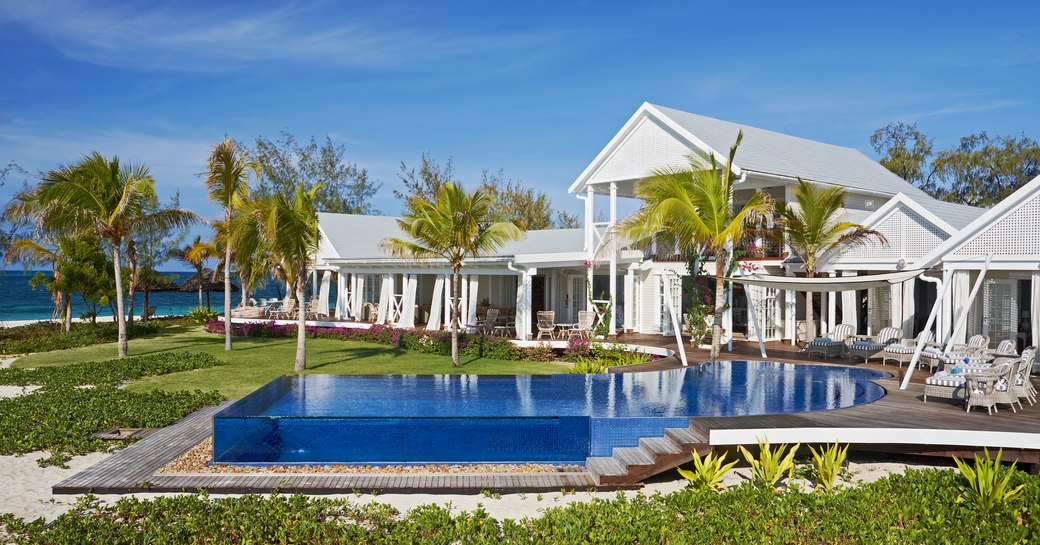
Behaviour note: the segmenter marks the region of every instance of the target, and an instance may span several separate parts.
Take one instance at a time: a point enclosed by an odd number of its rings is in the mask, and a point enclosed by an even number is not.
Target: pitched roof
[[[717,157],[724,157],[735,141],[739,131],[743,130],[744,138],[734,161],[741,169],[790,177],[801,177],[809,181],[839,184],[851,188],[880,192],[893,195],[901,192],[913,197],[928,198],[925,193],[856,149],[828,144],[742,124],[708,117],[657,105],[646,105],[672,121],[711,148]]]
[[[387,237],[400,237],[402,232],[397,223],[398,217],[326,213],[319,213],[319,224],[328,242],[341,259],[354,259],[377,258],[384,259],[388,257],[379,247],[380,242]],[[533,230],[525,232],[520,241],[509,241],[494,257],[501,257],[540,253],[582,252],[584,245],[584,230],[580,228],[565,229]]]
[[[937,200],[930,197],[926,197],[921,199],[914,199],[918,204],[945,221],[951,226],[959,230],[966,226],[986,212],[987,208],[979,208],[968,205]]]

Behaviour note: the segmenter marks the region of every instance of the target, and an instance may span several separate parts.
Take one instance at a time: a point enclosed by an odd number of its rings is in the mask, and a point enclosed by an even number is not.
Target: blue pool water
[[[285,376],[271,382],[214,416],[214,460],[219,463],[269,464],[344,463],[387,464],[426,463],[584,463],[587,456],[608,456],[614,447],[637,446],[639,437],[662,436],[666,427],[686,427],[691,416],[744,416],[829,410],[874,401],[884,395],[884,389],[870,381],[889,375],[861,368],[739,361],[721,362],[662,372],[585,375],[508,376],[330,375]]]

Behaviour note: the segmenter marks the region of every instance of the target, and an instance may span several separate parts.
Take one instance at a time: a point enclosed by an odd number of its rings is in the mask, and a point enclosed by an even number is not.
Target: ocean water
[[[20,320],[45,320],[52,318],[53,306],[50,292],[42,287],[34,291],[28,281],[34,276],[36,271],[11,270],[0,272],[0,322]],[[150,292],[148,305],[156,307],[156,315],[181,315],[198,306],[198,292]],[[279,296],[274,281],[269,281],[267,285],[255,291],[252,297],[256,299],[265,298],[275,298]],[[78,294],[74,294],[72,301],[73,318],[77,318],[89,309]],[[211,309],[218,312],[223,312],[223,292],[210,292]],[[167,275],[176,275],[178,284],[193,275],[194,271],[160,271]],[[134,316],[141,316],[143,301],[143,293],[135,293]],[[113,316],[110,306],[98,307],[98,316]],[[241,291],[232,292],[233,305],[237,306],[241,297]],[[332,283],[330,301],[335,301],[335,283]],[[280,285],[280,295],[284,296],[285,286]],[[202,298],[205,306],[205,291]]]

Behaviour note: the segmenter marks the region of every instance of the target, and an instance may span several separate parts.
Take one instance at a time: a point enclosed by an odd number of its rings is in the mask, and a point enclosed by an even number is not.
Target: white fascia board
[[[988,270],[1015,271],[1027,271],[1040,270],[1040,255],[1028,256],[1000,256],[994,255]],[[944,268],[979,270],[985,265],[986,260],[986,256],[961,256],[953,258],[945,259],[942,262]]]
[[[1040,190],[1040,176],[1038,176],[992,207],[966,226],[956,234],[914,264],[915,268],[928,268],[943,260],[949,254],[953,253],[987,228],[1023,205]]]
[[[720,154],[680,125],[645,101],[630,118],[616,135],[609,142],[571,185],[568,189],[568,193],[577,193],[610,157],[614,155],[644,119],[652,118],[662,123],[684,139],[692,146],[702,151],[707,155],[715,155],[718,160],[724,160],[725,156]],[[734,175],[739,176],[742,171],[735,163],[732,168]]]

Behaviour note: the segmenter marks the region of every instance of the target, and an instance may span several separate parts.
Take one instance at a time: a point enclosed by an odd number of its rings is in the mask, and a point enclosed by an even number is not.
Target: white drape
[[[854,332],[859,332],[859,327],[858,319],[859,315],[859,307],[858,292],[854,290],[841,291],[842,322],[852,326]],[[855,271],[843,271],[841,276],[845,277],[858,275]]]
[[[295,299],[295,292],[291,285],[286,280],[286,292],[285,297],[283,300],[283,306],[289,304],[288,301],[291,299]]]
[[[365,280],[365,275],[360,275],[356,273],[352,273],[351,277],[352,283],[352,288],[351,309],[352,317],[356,320],[362,320],[362,308],[364,300]]]
[[[386,323],[389,309],[392,302],[393,292],[393,276],[389,274],[381,274],[380,295],[376,323],[382,324]]]
[[[949,328],[949,335],[953,335],[952,344],[964,343],[966,339],[966,327],[957,327],[956,321],[958,320],[968,304],[968,300],[970,289],[970,284],[969,271],[965,270],[955,270],[953,273],[952,287],[953,295],[953,308],[952,319],[947,328]]]
[[[327,314],[329,306],[329,302],[332,272],[327,270],[322,275],[318,297],[318,307],[319,311]]]
[[[454,281],[453,275],[445,275],[444,280],[444,319],[443,324],[450,329],[452,322],[452,314],[454,311],[453,303]]]
[[[915,338],[914,326],[915,304],[915,287],[916,279],[903,283],[902,292],[903,299],[902,304],[902,327],[905,338]]]
[[[398,327],[407,328],[413,328],[415,325],[415,307],[418,275],[410,274],[405,276],[405,282],[401,313],[398,323]]]
[[[902,288],[903,284],[892,284],[889,289],[889,304],[890,310],[889,315],[889,323],[884,325],[903,329],[902,310]]]
[[[342,271],[337,271],[337,291],[335,311],[335,319],[345,319],[346,317],[349,294],[347,291],[347,280]]]
[[[441,316],[443,305],[443,297],[445,280],[443,276],[438,275],[435,280],[431,302],[430,314],[426,329],[432,331],[440,330],[442,321]]]
[[[467,318],[466,323],[467,329],[471,326],[475,326],[477,321],[477,315],[479,279],[479,275],[469,275],[468,297]]]

